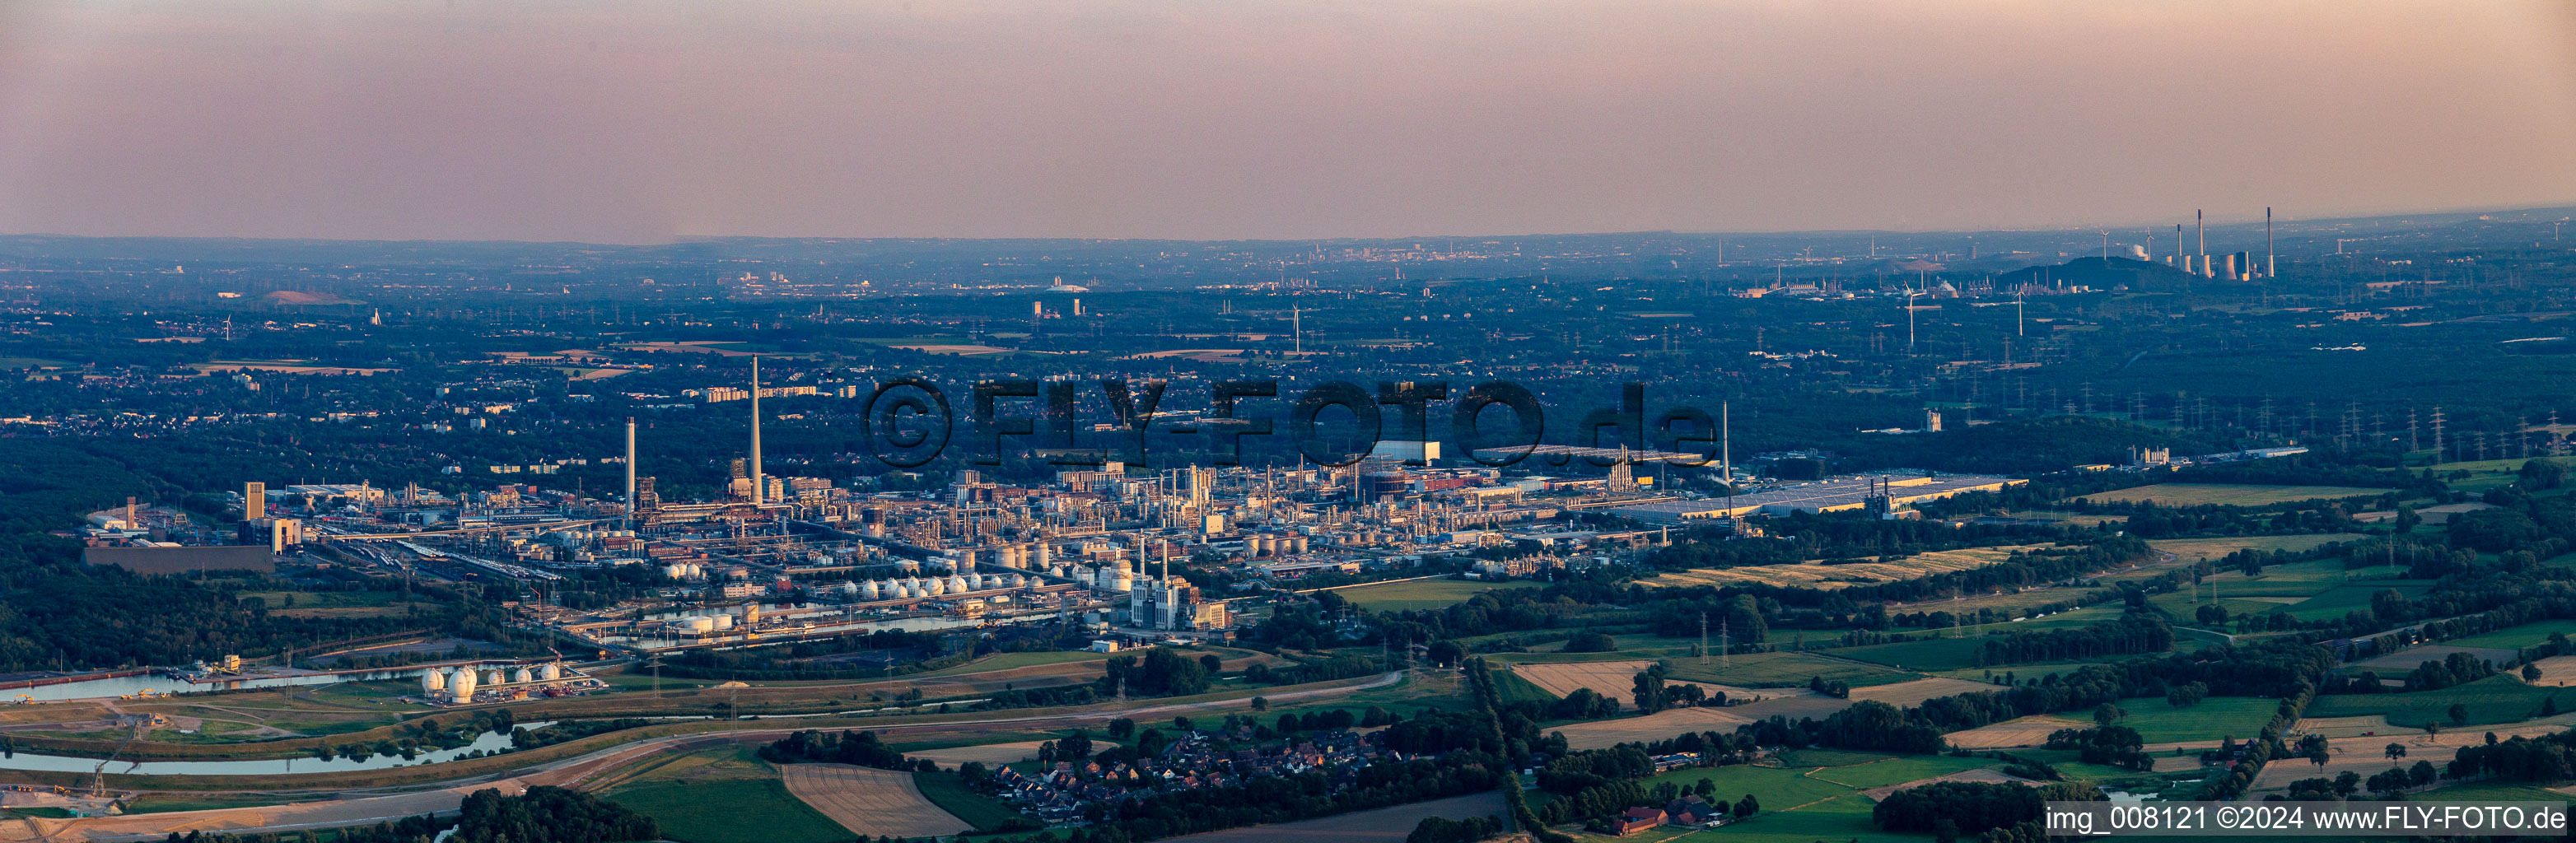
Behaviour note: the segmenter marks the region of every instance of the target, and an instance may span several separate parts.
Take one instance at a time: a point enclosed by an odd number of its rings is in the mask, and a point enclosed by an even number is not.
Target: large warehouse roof
[[[1855,475],[1724,498],[1661,502],[1610,508],[1611,513],[1651,523],[1678,523],[1696,519],[1738,517],[1753,514],[1783,515],[1795,511],[1826,512],[1863,508],[1872,492],[1873,481],[1884,484],[1892,506],[1902,506],[1917,501],[1943,498],[1967,492],[1998,490],[2028,481],[2016,478],[1970,475],[1923,476]]]

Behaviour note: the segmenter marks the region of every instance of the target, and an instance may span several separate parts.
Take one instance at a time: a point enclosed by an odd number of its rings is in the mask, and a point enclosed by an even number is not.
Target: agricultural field
[[[2191,562],[2219,559],[2239,550],[2284,551],[2304,551],[2330,543],[2355,541],[2365,537],[2352,533],[2327,533],[2294,535],[2172,539],[2151,540],[2148,544],[2158,550],[2173,553],[2182,561]]]
[[[1685,732],[1709,731],[1732,732],[1738,727],[1753,722],[1755,717],[1727,708],[1692,707],[1671,709],[1644,716],[1572,723],[1545,729],[1548,733],[1563,733],[1572,749],[1603,749],[1627,742],[1648,742],[1669,739]]]
[[[2212,741],[2228,736],[2244,739],[2254,737],[2277,712],[2279,701],[2266,698],[2234,697],[2210,697],[2194,705],[2175,707],[2162,698],[2127,698],[2117,704],[2129,713],[2115,723],[2137,730],[2147,744]],[[2090,723],[2091,711],[2065,712],[2059,716]]]
[[[1635,675],[1653,665],[1651,660],[1531,664],[1517,666],[1507,673],[1498,674],[1525,681],[1551,698],[1562,698],[1581,688],[1589,688],[1599,694],[1624,700],[1632,694]],[[1764,692],[1743,687],[1690,682],[1710,691],[1723,691],[1732,699],[1757,699],[1778,696],[1778,692]]]
[[[2404,693],[2352,695],[2324,695],[2317,697],[2303,714],[2317,719],[2377,715],[2384,716],[2392,725],[2417,729],[2428,723],[2437,723],[2446,729],[2461,725],[2449,719],[2448,710],[2453,705],[2464,706],[2468,715],[2467,726],[2521,722],[2536,715],[2546,700],[2554,699],[2560,711],[2576,711],[2576,692],[2554,687],[2532,687],[2509,675],[2499,675],[2439,690]]]
[[[2552,634],[2576,636],[2576,620],[2544,620],[2477,635],[2445,641],[2447,645],[2465,647],[2519,649],[2538,645],[2547,642]]]
[[[1029,821],[1026,817],[1006,803],[969,789],[964,781],[953,771],[921,771],[912,774],[919,797],[928,801],[939,811],[978,830],[993,831],[1012,821]],[[866,814],[874,822],[882,823],[890,813],[872,809]]]
[[[437,604],[423,601],[405,601],[402,593],[386,591],[347,591],[343,592],[245,592],[238,596],[244,599],[257,598],[262,600],[273,615],[287,617],[322,618],[400,617],[416,610],[425,613],[438,610]]]
[[[636,772],[604,793],[602,797],[654,818],[665,838],[685,843],[836,843],[849,839],[850,832],[790,793],[774,767],[758,759],[746,747],[730,747],[681,755]]]
[[[1699,839],[1722,840],[1726,843],[1815,843],[1819,841],[1853,841],[1857,843],[1926,843],[1934,838],[1930,835],[1881,832],[1872,819],[1875,802],[1863,795],[1855,793],[1799,806],[1780,813],[1766,812],[1718,831],[1702,832]]]
[[[1336,843],[1402,843],[1423,818],[1434,816],[1455,819],[1482,816],[1499,817],[1505,811],[1500,793],[1488,792],[1264,826],[1254,826],[1176,837],[1167,840],[1188,843],[1300,843],[1304,841],[1327,840]]]
[[[1478,594],[1500,589],[1542,588],[1540,583],[1525,581],[1492,582],[1457,580],[1417,580],[1412,581],[1338,589],[1332,592],[1360,608],[1381,612],[1438,609],[1464,602]]]
[[[1651,586],[1722,586],[1747,584],[1830,589],[1915,579],[1949,572],[1986,567],[2002,562],[2014,552],[2051,548],[2053,544],[1999,546],[1923,553],[1888,562],[1870,562],[1827,566],[1820,560],[1797,564],[1763,565],[1721,569],[1698,569],[1661,575],[1641,582]]]
[[[2336,499],[2380,495],[2390,491],[2385,489],[2335,486],[2175,483],[2165,483],[2086,495],[2081,498],[2098,503],[2154,501],[2158,506],[2179,507],[2211,505],[2255,507],[2319,499]]]
[[[1724,659],[1712,655],[1704,666],[1696,659],[1673,659],[1668,662],[1668,675],[1674,680],[1754,688],[1775,687],[1803,687],[1812,676],[1841,681],[1856,687],[1894,683],[1917,679],[1918,675],[1872,664],[1805,653],[1770,652],[1733,655]],[[1731,659],[1731,666],[1721,663]]]
[[[1976,657],[1985,642],[1981,636],[1923,639],[1904,642],[1840,648],[1830,651],[1835,656],[1886,665],[1900,669],[1925,670],[1956,670],[1976,666]]]
[[[2513,658],[2518,652],[2512,649],[2469,647],[2446,643],[2413,647],[2347,665],[2347,672],[2374,670],[2384,678],[2398,678],[2426,662],[2441,662],[2456,653],[2487,661],[2500,662]]]
[[[2069,716],[2035,715],[1950,733],[1944,736],[1952,747],[1975,750],[2005,748],[2037,747],[2044,745],[2049,734],[2062,729],[2092,727],[2092,721]]]

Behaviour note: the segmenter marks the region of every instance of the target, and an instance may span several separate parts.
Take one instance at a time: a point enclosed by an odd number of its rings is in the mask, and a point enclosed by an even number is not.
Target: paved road
[[[512,795],[540,785],[582,788],[601,776],[658,753],[701,749],[729,743],[775,741],[798,729],[773,727],[732,730],[652,739],[618,746],[500,776],[477,777],[434,790],[372,797],[331,799],[276,806],[214,809],[95,818],[59,819],[31,818],[0,822],[0,841],[90,841],[157,840],[169,834],[203,830],[248,833],[353,825],[424,814],[456,811],[467,794],[490,788]],[[1110,715],[1134,717],[1247,707],[1250,698],[1193,703],[1177,703],[1121,709],[1099,708],[1074,713],[1000,718],[978,718],[877,727],[874,731],[888,736],[957,730],[960,726],[993,727],[992,731],[1013,731],[1094,724]],[[1390,672],[1361,684],[1283,692],[1268,696],[1273,702],[1339,695],[1396,684],[1404,673]]]

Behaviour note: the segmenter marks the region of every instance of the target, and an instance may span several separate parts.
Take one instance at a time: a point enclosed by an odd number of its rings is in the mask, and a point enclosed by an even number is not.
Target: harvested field
[[[2530,683],[2534,685],[2556,687],[2565,687],[2576,684],[2576,656],[2550,656],[2532,663],[2542,671],[2541,678]]]
[[[1756,719],[1726,708],[1681,708],[1639,717],[1571,724],[1547,731],[1564,733],[1572,749],[1602,749],[1624,742],[1641,742],[1666,740],[1686,732],[1718,731],[1729,732]]]
[[[780,768],[789,792],[857,835],[912,837],[942,836],[972,830],[972,826],[940,809],[921,794],[910,773],[838,764],[790,764]]]
[[[2154,756],[2153,772],[2162,773],[2181,772],[2200,769],[2206,766],[2197,754],[2174,755],[2166,754]]]
[[[1943,781],[1985,782],[1992,783],[2014,783],[2036,786],[2040,783],[2014,777],[1995,769],[1979,768],[1952,773],[1947,775],[1866,790],[1864,794],[1874,801],[1882,801],[1889,795],[1899,791]]]
[[[979,762],[991,767],[1014,763],[1035,758],[1042,742],[1035,741],[1017,742],[912,751],[904,753],[908,758],[933,760],[944,769],[950,769],[971,761]]]
[[[2050,548],[2053,544],[1986,547],[1923,553],[1888,562],[1824,565],[1821,560],[1795,564],[1749,566],[1723,569],[1700,569],[1664,574],[1642,582],[1647,585],[1689,586],[1706,585],[1724,586],[1750,583],[1786,587],[1828,589],[1909,580],[1945,573],[1985,567],[2001,563],[2014,552]]]
[[[1500,793],[1487,792],[1293,822],[1224,830],[1170,839],[1190,843],[1299,843],[1303,841],[1331,841],[1335,843],[1402,843],[1423,818],[1434,816],[1455,819],[1483,816],[1500,817],[1505,808]]]
[[[2044,745],[2049,734],[2060,729],[2093,727],[2092,723],[2045,715],[2036,715],[1951,733],[1945,736],[1952,747],[1964,749],[1982,749],[2032,747]]]
[[[2322,768],[2301,758],[2282,758],[2267,765],[2252,787],[2257,790],[2283,789],[2296,780],[2314,777],[2331,778],[2347,769],[2366,777],[2394,766],[2411,767],[2416,761],[2430,761],[2437,768],[2445,767],[2461,747],[2484,744],[2486,732],[2492,732],[2499,740],[2553,734],[2567,730],[2569,721],[2576,721],[2576,713],[2486,729],[2465,729],[2428,736],[2417,730],[2384,731],[2375,736],[2329,737],[2329,762]],[[2405,757],[2393,761],[2386,756],[2386,747],[2393,742],[2406,748]],[[2334,718],[2326,721],[2302,720],[2303,728],[2306,724],[2339,725],[2333,721],[2358,720],[2362,718]]]
[[[1653,661],[1634,660],[1626,661],[1542,663],[1513,666],[1512,672],[1561,699],[1579,688],[1589,688],[1600,695],[1623,700],[1632,695],[1635,675],[1654,665]],[[1724,692],[1730,700],[1766,700],[1785,695],[1780,690],[1760,690],[1708,683],[1673,681],[1669,683],[1697,685],[1708,692]],[[1623,702],[1623,708],[1633,708],[1632,704]]]

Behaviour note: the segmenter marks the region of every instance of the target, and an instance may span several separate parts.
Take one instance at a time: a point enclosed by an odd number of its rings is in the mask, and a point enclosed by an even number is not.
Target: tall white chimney
[[[629,417],[626,424],[625,473],[625,529],[633,530],[633,515],[636,503],[636,423],[634,417]]]
[[[765,487],[765,481],[762,466],[760,396],[760,386],[757,355],[752,358],[750,401],[750,433],[748,474],[750,482],[750,502],[755,505],[762,504]]]

